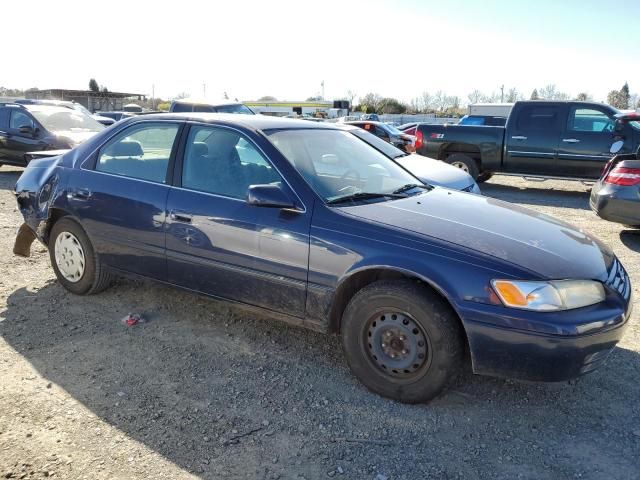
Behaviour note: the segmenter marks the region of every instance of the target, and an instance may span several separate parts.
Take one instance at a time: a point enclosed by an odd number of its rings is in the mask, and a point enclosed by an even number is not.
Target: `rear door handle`
[[[186,223],[191,223],[192,219],[193,219],[193,215],[184,212],[172,210],[171,212],[170,210],[169,216],[171,220]]]
[[[571,138],[568,138],[561,140],[566,143],[579,143],[580,141],[579,139]]]
[[[511,138],[515,140],[527,140],[527,137],[525,136],[512,136]]]

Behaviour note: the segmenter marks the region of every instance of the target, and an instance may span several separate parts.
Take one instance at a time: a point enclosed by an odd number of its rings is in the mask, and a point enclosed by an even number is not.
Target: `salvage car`
[[[18,99],[14,102],[20,104],[49,105],[63,107],[78,111],[90,116],[100,123],[106,126],[109,126],[115,123],[115,119],[97,114],[93,114],[85,107],[81,104],[76,102],[70,101],[39,99]]]
[[[634,227],[640,227],[640,148],[636,154],[619,154],[614,156],[605,167],[599,181],[593,186],[590,197],[590,207],[598,216],[606,220]],[[640,114],[636,114],[639,121]]]
[[[360,128],[378,137],[396,147],[408,153],[412,153],[415,152],[415,137],[399,130],[393,126],[381,122],[367,121],[352,121],[350,122],[344,122],[345,125],[352,125]]]
[[[401,150],[380,138],[358,127],[344,124],[343,128],[375,148],[388,157],[403,167],[426,184],[459,190],[478,194],[482,193],[476,181],[467,173],[444,162],[415,154],[410,154]]]
[[[61,156],[32,161],[17,182],[15,192],[24,221],[13,245],[15,254],[28,255],[34,238],[47,245],[54,273],[64,289],[79,295],[96,293],[108,287],[114,273],[134,274],[235,303],[287,322],[323,332],[339,332],[347,362],[357,378],[373,392],[404,402],[425,402],[440,394],[468,362],[475,373],[532,380],[558,381],[576,377],[600,366],[620,339],[631,315],[632,290],[628,275],[612,251],[593,236],[562,221],[492,198],[426,185],[382,153],[344,130],[329,124],[260,116],[191,113],[140,116],[125,120]]]
[[[58,106],[31,104],[24,105],[9,103],[0,103],[0,165],[5,164],[24,166],[28,163],[29,159],[28,153],[49,150],[70,149],[86,140],[106,128],[90,116],[80,111]]]

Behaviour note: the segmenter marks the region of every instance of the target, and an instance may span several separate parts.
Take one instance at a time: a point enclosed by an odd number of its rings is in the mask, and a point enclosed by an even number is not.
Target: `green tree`
[[[539,96],[538,92],[536,88],[535,87],[531,94],[530,99],[531,100],[539,100]]]
[[[576,96],[576,100],[579,101],[585,101],[590,100],[590,98],[589,94],[585,92],[581,92]]]
[[[607,103],[612,106],[616,108],[624,108],[620,105],[622,104],[620,92],[619,90],[613,90],[608,93],[607,98]]]
[[[622,106],[618,108],[625,109],[629,109],[630,107],[630,93],[629,86],[627,82],[626,81],[620,91],[620,102]]]
[[[382,107],[382,113],[389,114],[399,114],[406,113],[407,109],[407,105],[404,104],[398,100],[394,98],[384,98],[382,101],[383,106]]]
[[[93,78],[91,78],[89,82],[89,90],[93,92],[99,92],[100,89],[98,84],[96,80]]]
[[[259,98],[258,101],[266,101],[264,102],[271,101],[277,101],[277,98],[273,96],[268,95]]]

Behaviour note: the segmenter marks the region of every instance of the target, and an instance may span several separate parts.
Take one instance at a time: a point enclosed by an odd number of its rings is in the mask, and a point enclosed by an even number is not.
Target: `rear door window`
[[[9,109],[5,107],[4,108],[0,108],[0,129],[8,129],[9,125]]]
[[[547,105],[536,106],[532,105],[523,107],[518,116],[516,124],[518,130],[525,131],[554,131],[560,128],[560,123],[559,125],[561,110],[559,106]]]
[[[179,124],[169,123],[145,123],[130,127],[109,141],[100,151],[95,169],[98,171],[160,183],[166,182],[167,170],[179,128]]]

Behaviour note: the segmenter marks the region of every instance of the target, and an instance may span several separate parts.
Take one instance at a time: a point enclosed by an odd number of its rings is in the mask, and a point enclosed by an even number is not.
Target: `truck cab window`
[[[521,111],[518,118],[517,125],[518,130],[552,130],[557,129],[560,110],[557,106],[526,106]]]

